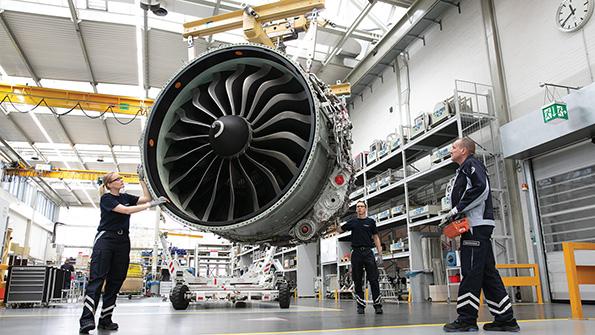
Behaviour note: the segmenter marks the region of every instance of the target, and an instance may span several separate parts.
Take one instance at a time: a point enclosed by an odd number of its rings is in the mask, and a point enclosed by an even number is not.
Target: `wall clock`
[[[595,0],[563,0],[561,3],[556,12],[556,22],[559,29],[565,32],[572,32],[581,29],[587,22],[593,14],[594,4]]]

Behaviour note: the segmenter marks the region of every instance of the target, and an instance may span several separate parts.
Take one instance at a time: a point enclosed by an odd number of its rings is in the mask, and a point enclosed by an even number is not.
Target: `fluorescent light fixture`
[[[45,129],[40,122],[35,113],[32,112],[27,114],[31,117],[38,128],[49,143],[54,144],[53,140],[51,138]],[[68,163],[61,154],[59,150],[55,147],[53,148],[57,155],[67,168],[68,169],[72,169]]]
[[[79,91],[93,93],[93,89],[90,83],[88,82],[75,81],[65,80],[41,79],[40,81],[43,87],[60,89],[69,90]]]
[[[7,77],[9,77],[7,73],[1,65],[0,66],[0,74],[2,77],[2,81],[7,82],[9,78]]]
[[[88,192],[84,189],[82,189],[83,192],[85,196],[95,209],[96,208],[98,207],[95,205],[95,201],[91,198]]]
[[[87,0],[87,8],[90,9],[106,11],[108,10],[107,1],[108,0]]]

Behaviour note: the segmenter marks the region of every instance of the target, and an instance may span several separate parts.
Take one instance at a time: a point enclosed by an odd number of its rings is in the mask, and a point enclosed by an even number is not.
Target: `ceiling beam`
[[[375,15],[373,13],[369,12],[367,16],[368,18],[382,30],[383,34],[387,32],[388,30],[387,26]],[[351,2],[359,9],[357,10],[363,11],[365,7],[365,6],[361,4],[359,0],[351,0]]]
[[[351,37],[368,42],[373,42],[378,41],[382,37],[381,35],[363,31],[359,30],[354,30],[351,35]],[[342,25],[334,24],[334,26],[329,25],[325,26],[318,27],[318,30],[335,35],[342,36],[347,32],[348,28]]]
[[[79,43],[88,72],[91,79],[91,85],[96,87],[97,83],[90,61],[87,48],[82,34],[80,25],[79,24],[80,20],[78,17],[77,11],[75,6],[73,0],[68,0],[68,3],[74,27]]]
[[[62,179],[61,181],[64,186],[72,195],[75,199],[79,205],[79,206],[83,206],[83,204],[82,200],[78,197],[74,191],[66,181]]]
[[[148,11],[143,9],[143,18],[142,39],[142,60],[143,82],[142,84],[145,91],[145,98],[148,97],[149,85],[149,36],[148,29],[149,31],[148,22]]]
[[[405,8],[409,8],[412,4],[415,1],[413,0],[379,0],[377,1],[385,3],[398,7]]]
[[[357,17],[351,25],[337,44],[336,44],[323,62],[323,66],[326,66],[334,56],[338,54],[339,51],[350,36],[357,27],[368,14],[376,3],[378,0],[369,0],[369,2]]]
[[[91,79],[90,83],[93,87],[94,93],[98,93],[97,86],[97,81],[95,77],[89,57],[88,52],[84,38],[82,34],[81,28],[79,24],[80,20],[77,13],[76,7],[73,0],[68,0],[68,3],[75,31],[77,35],[82,54],[88,71]],[[120,167],[116,158],[115,154],[113,150],[113,146],[108,127],[105,118],[101,118],[101,122],[109,145],[111,155],[115,165],[116,171],[120,172]]]
[[[441,0],[416,0],[407,11],[407,12],[396,24],[392,25],[390,29],[374,47],[372,51],[367,54],[354,68],[346,77],[343,81],[349,82],[354,86],[372,70],[388,53],[392,51],[397,44],[411,29],[418,22],[424,17],[424,15],[438,4]]]
[[[113,144],[105,118],[102,118],[102,122],[104,131],[107,139],[110,152],[112,158],[117,172],[121,172],[121,170],[120,166],[113,149]]]
[[[221,8],[221,0],[217,0],[214,8],[212,14],[212,16],[214,16],[218,15]],[[210,35],[207,40],[207,50],[211,47],[213,40],[213,35]]]
[[[37,83],[39,82],[40,78],[36,76],[30,63],[25,55],[23,54],[22,49],[15,36],[9,26],[4,17],[4,11],[0,9],[0,23],[7,34],[17,53],[19,57],[24,64],[27,69],[33,80]]]

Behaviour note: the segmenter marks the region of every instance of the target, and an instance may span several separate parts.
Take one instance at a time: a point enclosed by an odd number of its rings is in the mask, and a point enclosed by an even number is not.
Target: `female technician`
[[[80,333],[87,333],[95,328],[95,315],[104,282],[106,283],[103,295],[103,302],[97,328],[111,330],[118,330],[118,324],[113,322],[111,317],[114,309],[117,295],[126,277],[129,263],[130,242],[129,237],[129,229],[130,215],[169,201],[163,197],[153,200],[141,175],[139,175],[143,194],[140,198],[136,196],[121,192],[124,187],[124,183],[121,176],[114,172],[110,172],[103,177],[103,182],[100,188],[100,205],[101,215],[99,227],[94,242],[90,266],[90,276],[86,291],[82,315],[80,319]]]

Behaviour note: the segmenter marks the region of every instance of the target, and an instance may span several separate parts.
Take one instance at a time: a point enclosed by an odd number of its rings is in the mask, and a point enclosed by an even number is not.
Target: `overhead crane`
[[[41,170],[33,168],[12,168],[8,167],[3,170],[5,177],[15,176],[26,177],[39,177],[64,180],[75,180],[98,181],[109,172],[108,171],[88,170],[75,170],[61,169]],[[131,184],[139,184],[139,178],[137,173],[136,173],[119,172],[118,174],[122,177],[124,182]]]
[[[112,112],[117,114],[138,115],[136,114],[146,115],[154,101],[150,99],[103,94],[76,91],[32,86],[18,85],[11,85],[0,83],[0,101],[4,104],[24,104],[34,106],[38,105],[57,108],[73,109],[79,106],[83,111],[106,112]]]

